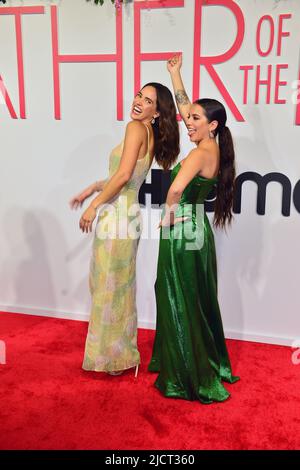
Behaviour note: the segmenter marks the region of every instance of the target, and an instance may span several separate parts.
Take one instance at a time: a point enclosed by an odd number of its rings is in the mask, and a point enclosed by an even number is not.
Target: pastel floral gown
[[[142,226],[142,217],[138,200],[139,190],[148,173],[150,163],[149,146],[149,130],[146,125],[148,134],[148,150],[144,158],[138,159],[131,178],[116,197],[111,200],[101,211],[98,217],[95,232],[92,255],[90,266],[89,284],[92,301],[92,305],[84,354],[83,369],[97,371],[114,371],[127,369],[135,366],[140,363],[140,356],[137,346],[136,276],[136,257]],[[109,162],[109,178],[115,173],[119,165],[124,143],[123,141],[111,151]]]

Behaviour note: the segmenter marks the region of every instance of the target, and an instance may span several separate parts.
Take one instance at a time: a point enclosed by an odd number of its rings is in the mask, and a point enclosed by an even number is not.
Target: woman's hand
[[[166,216],[160,221],[158,228],[170,226],[174,225],[180,222],[182,222],[189,219],[191,217],[186,216],[182,217],[178,217],[174,219],[170,218]]]
[[[87,233],[92,231],[92,224],[96,216],[96,210],[91,206],[90,205],[82,215],[79,224],[79,226],[82,231]]]
[[[159,228],[164,227],[168,227],[173,225],[174,223],[174,213],[166,213],[160,221],[158,227]]]
[[[165,216],[159,223],[158,227],[156,228],[167,227],[172,225],[170,218]]]
[[[77,209],[79,206],[82,207],[83,202],[89,197],[97,191],[97,182],[89,186],[84,190],[80,193],[71,199],[69,203],[72,210],[73,209]]]
[[[167,68],[170,74],[172,74],[180,71],[182,64],[182,54],[178,54],[180,55],[175,55],[167,61]]]

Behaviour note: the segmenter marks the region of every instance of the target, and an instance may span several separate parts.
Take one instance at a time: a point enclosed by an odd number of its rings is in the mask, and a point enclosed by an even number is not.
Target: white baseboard
[[[81,312],[73,312],[57,311],[40,308],[32,308],[17,306],[0,305],[0,310],[4,312],[8,312],[12,313],[55,318],[79,321],[89,321],[89,314],[85,314]],[[300,338],[294,337],[289,337],[267,336],[262,334],[247,332],[242,332],[225,329],[225,337],[228,339],[232,339],[269,344],[288,346],[292,346],[293,342]],[[156,323],[140,319],[138,322],[138,327],[144,329],[155,330],[155,324]]]
[[[228,339],[234,339],[243,341],[247,341],[260,343],[278,345],[287,346],[291,347],[293,342],[297,341],[297,337],[289,337],[267,336],[262,334],[247,332],[241,332],[230,330],[225,329],[225,337]]]
[[[89,321],[89,314],[85,314],[81,312],[67,312],[63,311],[53,310],[42,308],[30,307],[16,306],[0,305],[0,311],[19,314],[23,314],[37,316],[56,318],[69,320],[82,321]]]

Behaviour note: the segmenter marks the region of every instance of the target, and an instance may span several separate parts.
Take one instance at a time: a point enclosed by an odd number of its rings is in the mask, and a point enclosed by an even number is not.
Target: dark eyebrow
[[[150,98],[146,96],[145,95],[145,99],[148,99],[152,104],[153,102],[154,101]],[[139,94],[143,96],[143,94],[141,90],[136,94]]]

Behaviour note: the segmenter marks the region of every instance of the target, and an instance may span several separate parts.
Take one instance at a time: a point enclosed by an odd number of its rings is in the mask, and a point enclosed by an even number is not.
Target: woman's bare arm
[[[164,219],[162,222],[162,225],[169,225],[174,223],[176,210],[182,194],[184,190],[194,177],[203,169],[203,165],[208,155],[206,150],[197,148],[191,151],[185,159],[185,163],[181,167],[169,189],[167,196],[166,203],[165,207],[166,211]]]
[[[103,190],[104,185],[107,183],[108,179],[104,179],[106,180],[100,180],[93,183],[87,187],[82,191],[72,198],[69,202],[71,209],[77,209],[78,207],[82,207],[82,206],[86,199],[92,196],[95,192],[99,192]]]
[[[182,65],[182,55],[174,55],[167,63],[167,67],[171,77],[174,93],[177,105],[181,116],[185,123],[186,124],[187,117],[190,111],[191,103],[187,95],[182,79],[180,70]]]

